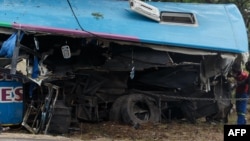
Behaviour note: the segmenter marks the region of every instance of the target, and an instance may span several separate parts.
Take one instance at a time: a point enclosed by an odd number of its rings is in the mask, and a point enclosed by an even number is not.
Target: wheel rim
[[[134,116],[140,120],[144,121],[148,121],[150,118],[150,110],[146,103],[140,102],[136,102],[133,106],[133,108],[132,108]]]

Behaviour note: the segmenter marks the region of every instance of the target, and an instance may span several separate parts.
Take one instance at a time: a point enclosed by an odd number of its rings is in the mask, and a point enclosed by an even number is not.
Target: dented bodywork
[[[76,118],[78,122],[85,121],[92,121],[113,120],[133,124],[149,122],[158,122],[164,119],[185,118],[194,123],[197,118],[206,117],[207,120],[227,122],[227,117],[231,107],[231,90],[229,76],[233,63],[243,64],[248,51],[246,30],[240,13],[235,5],[231,4],[220,5],[149,2],[152,6],[164,12],[164,18],[159,17],[156,21],[130,10],[132,3],[136,0],[124,1],[111,0],[99,1],[92,0],[80,1],[58,1],[49,5],[45,2],[31,1],[0,1],[1,6],[0,27],[1,58],[0,63],[1,76],[10,76],[23,84],[23,101],[25,105],[22,125],[32,133],[65,132],[69,128],[71,120]],[[195,22],[186,23],[186,18],[175,21],[168,21],[168,11],[175,12],[169,16],[184,15],[195,15]],[[7,49],[14,46],[13,50],[3,51],[8,41]],[[62,128],[58,128],[60,121],[66,124]],[[214,9],[214,12],[204,10],[204,8]],[[99,9],[100,3],[105,6]],[[9,11],[15,7],[16,11]],[[63,10],[60,14],[56,10]],[[28,5],[30,9],[24,7]],[[11,35],[15,37],[11,40]]]

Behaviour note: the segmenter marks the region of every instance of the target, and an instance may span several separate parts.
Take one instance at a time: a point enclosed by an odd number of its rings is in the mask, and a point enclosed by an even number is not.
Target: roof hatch
[[[161,22],[167,22],[176,23],[191,24],[195,24],[196,22],[196,21],[195,17],[193,13],[175,12],[174,12],[162,11],[160,15]]]
[[[142,1],[138,0],[129,0],[131,10],[135,11],[137,13],[147,17],[158,22],[169,23],[174,23],[185,24],[190,25],[195,24],[197,23],[195,17],[193,13],[183,12],[164,11],[161,11],[156,7]]]

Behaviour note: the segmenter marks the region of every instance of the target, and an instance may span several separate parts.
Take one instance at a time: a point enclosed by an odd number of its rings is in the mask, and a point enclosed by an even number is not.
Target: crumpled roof
[[[159,2],[147,2],[162,11],[189,12],[194,13],[197,19],[197,26],[191,26],[176,24],[159,23],[132,11],[129,6],[129,2],[122,0],[52,0],[54,1],[46,0],[7,0],[0,0],[0,27],[10,27],[24,30],[42,32],[48,32],[52,33],[85,37],[88,36],[94,36],[111,39],[161,45],[167,45],[188,48],[227,52],[240,53],[248,51],[248,40],[244,21],[236,5],[232,4],[202,4]]]

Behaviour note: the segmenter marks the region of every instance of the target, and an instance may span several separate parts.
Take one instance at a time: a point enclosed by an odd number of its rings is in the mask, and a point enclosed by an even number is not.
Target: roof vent
[[[183,12],[175,12],[165,11],[161,11],[156,7],[139,0],[129,0],[130,8],[137,13],[147,17],[153,20],[160,22],[170,23],[181,24],[191,25],[196,24],[196,22],[195,17],[193,13]]]
[[[159,8],[157,8],[142,1],[138,0],[129,0],[131,10],[132,10],[151,19],[159,22],[160,20],[160,13],[158,9]]]
[[[162,22],[175,23],[190,24],[195,24],[196,22],[195,17],[193,13],[188,13],[178,12],[174,12],[162,11],[160,15],[160,18]]]

